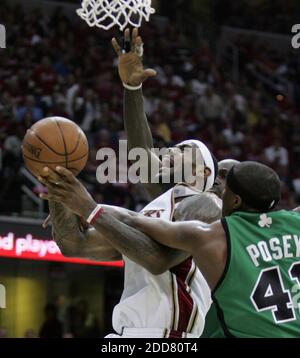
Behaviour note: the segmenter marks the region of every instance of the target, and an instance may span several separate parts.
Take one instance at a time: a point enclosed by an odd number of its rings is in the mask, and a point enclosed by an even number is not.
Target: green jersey
[[[228,250],[227,264],[222,278],[212,294],[222,328],[216,336],[253,337],[300,337],[300,214],[286,211],[279,211],[264,214],[237,212],[222,221],[226,233]]]
[[[205,325],[204,330],[201,336],[201,338],[225,338],[222,328],[219,321],[216,306],[213,302],[205,318]]]

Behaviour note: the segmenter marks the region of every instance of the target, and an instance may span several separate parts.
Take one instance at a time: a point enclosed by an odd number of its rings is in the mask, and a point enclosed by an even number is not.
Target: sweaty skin
[[[154,274],[160,274],[182,262],[190,256],[185,252],[168,248],[152,240],[146,235],[136,230],[130,225],[127,224],[128,217],[143,216],[125,209],[107,206],[103,206],[107,215],[109,214],[108,222],[84,230],[80,230],[80,226],[76,215],[86,219],[89,215],[86,216],[87,212],[91,213],[97,205],[81,183],[74,177],[72,173],[64,168],[59,168],[57,173],[47,168],[44,172],[44,178],[39,178],[42,183],[48,187],[48,195],[41,193],[41,197],[50,201],[50,211],[52,219],[54,238],[65,255],[91,258],[99,260],[108,260],[120,258],[121,253],[145,268]],[[208,198],[207,203],[208,209],[215,213],[216,203],[214,198]],[[205,220],[208,214],[207,211],[200,211],[197,218]],[[195,213],[199,209],[195,206]],[[147,255],[143,254],[147,251]]]
[[[65,256],[89,258],[96,260],[117,260],[121,258],[121,254],[125,255],[149,270],[154,274],[158,274],[162,273],[181,262],[189,256],[177,250],[171,249],[150,240],[148,236],[138,232],[127,225],[121,225],[117,223],[111,227],[107,227],[105,231],[95,228],[83,228],[77,216],[68,209],[60,202],[49,201],[49,206],[53,224],[53,236]],[[210,223],[218,220],[221,216],[221,200],[215,193],[223,192],[227,171],[238,162],[232,160],[228,160],[219,163],[219,173],[214,186],[210,193],[203,193],[183,200],[179,205],[175,212],[174,216],[176,221],[180,221],[199,220],[203,222]],[[78,180],[73,177],[71,173],[66,170],[62,169],[66,175],[64,176],[54,172],[46,168],[44,172],[45,178],[39,178],[48,188],[49,194],[55,196],[57,190],[63,187],[52,184],[65,180],[70,176],[69,182],[73,182],[73,190],[77,191],[76,186],[85,198],[92,199]],[[128,215],[137,216],[138,214],[121,208],[105,206],[105,211],[121,221],[129,218]],[[80,198],[79,194],[75,194],[75,201],[76,207]],[[149,255],[141,255],[146,249]]]
[[[167,269],[177,265],[186,259],[189,255],[180,251],[168,248],[153,241],[146,235],[127,225],[120,222],[130,216],[138,215],[128,210],[116,207],[104,206],[107,213],[118,219],[117,223],[108,230],[102,230],[99,232],[93,227],[83,228],[79,220],[80,214],[76,215],[65,206],[61,201],[49,200],[49,206],[52,222],[52,230],[54,239],[65,256],[91,259],[101,261],[112,261],[122,259],[122,254],[145,268],[150,272],[154,274],[160,274],[166,271]],[[62,187],[53,190],[54,185],[49,182],[44,178],[40,178],[41,182],[47,186],[49,191],[50,196],[62,189]],[[81,195],[87,193],[84,187],[80,186],[82,190]],[[57,183],[58,177],[52,171],[52,175]],[[80,200],[80,195],[77,191],[77,205]],[[72,200],[75,204],[75,194]],[[63,193],[68,196],[67,192]],[[91,199],[90,195],[86,196]],[[144,255],[145,251],[148,255]]]
[[[211,225],[193,221],[188,222],[174,223],[168,221],[144,217],[143,215],[131,215],[125,212],[121,222],[117,219],[108,211],[104,208],[104,212],[96,221],[93,226],[97,232],[105,235],[106,241],[122,244],[122,240],[127,242],[123,243],[123,248],[131,248],[130,244],[124,238],[124,231],[129,227],[136,229],[146,235],[150,241],[152,239],[164,245],[186,252],[188,256],[193,256],[197,265],[206,279],[210,287],[213,289],[219,280],[224,270],[225,266],[227,251],[227,245],[224,230],[219,220]],[[54,181],[60,185],[51,184],[43,179],[44,184],[50,189],[48,195],[41,193],[42,198],[52,201],[61,202],[70,210],[81,217],[87,219],[91,212],[95,209],[97,205],[83,186],[73,175],[73,174],[64,168],[56,168],[61,177]],[[136,244],[138,240],[132,240]],[[79,201],[82,205],[77,205]],[[134,251],[134,244],[132,248]]]

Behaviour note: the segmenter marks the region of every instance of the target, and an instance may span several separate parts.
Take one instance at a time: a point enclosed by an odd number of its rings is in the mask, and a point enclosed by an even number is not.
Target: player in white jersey
[[[96,205],[82,185],[70,172],[61,167],[59,174],[49,171],[47,180],[41,180],[49,188],[49,194],[47,198],[50,202],[55,237],[62,250],[70,256],[92,258],[100,260],[117,258],[117,250],[127,255],[131,260],[126,259],[124,292],[120,303],[116,308],[114,314],[114,329],[119,333],[108,336],[113,337],[199,337],[203,328],[205,315],[210,305],[210,291],[200,272],[196,270],[193,261],[189,259],[183,261],[163,274],[155,270],[155,261],[160,262],[157,253],[157,249],[142,232],[138,232],[127,225],[128,215],[140,215],[117,208],[102,206],[105,212],[92,223],[94,229],[90,229],[84,233],[80,233],[75,215],[66,210],[66,206],[75,213],[86,218],[92,206]],[[224,178],[219,176],[212,191],[189,196],[183,200],[173,214],[177,220],[205,219],[209,223],[220,217],[221,202],[218,198],[224,186]],[[175,202],[175,197],[184,197],[193,193],[193,189],[185,189],[183,185],[169,191],[145,208],[145,214],[164,213],[168,215],[172,213],[172,206],[167,204],[169,199],[171,204]],[[220,163],[221,171],[226,172],[235,162]],[[169,258],[170,264],[181,258],[171,254]],[[144,257],[151,257],[148,271],[142,267],[147,265]],[[163,250],[159,252],[166,255],[171,253]],[[82,204],[78,208],[78,200]],[[158,215],[154,217],[163,217]]]
[[[210,290],[200,271],[196,267],[192,259],[188,258],[174,267],[170,265],[166,272],[155,276],[147,270],[125,256],[123,256],[125,264],[125,273],[124,290],[120,302],[115,308],[113,314],[113,327],[120,336],[163,337],[179,338],[184,337],[199,337],[202,333],[205,316],[211,304]],[[179,201],[186,198],[200,193],[197,189],[181,184],[163,194],[154,200],[140,212],[144,215],[150,217],[158,217],[171,222],[174,218],[174,213]],[[207,150],[206,160],[213,165],[211,156]],[[119,337],[111,334],[108,338]],[[211,187],[210,183],[207,188]]]
[[[124,291],[119,305],[115,308],[113,316],[113,324],[118,336],[127,337],[131,336],[148,337],[198,337],[202,332],[205,315],[210,305],[210,290],[200,271],[196,269],[192,260],[184,253],[166,248],[153,242],[146,236],[123,224],[95,226],[84,232],[80,232],[76,218],[65,207],[84,217],[92,205],[93,201],[86,205],[88,195],[77,180],[67,171],[52,172],[48,169],[45,173],[49,180],[42,180],[49,188],[50,209],[53,225],[54,236],[63,253],[69,256],[89,257],[100,260],[118,259],[122,253],[125,263],[125,278]],[[166,220],[173,220],[174,211],[179,202],[184,198],[198,194],[211,188],[215,180],[216,167],[211,154],[205,145],[198,141],[187,141],[180,144],[175,148],[197,148],[201,154],[200,163],[193,163],[199,180],[193,185],[180,184],[166,191],[165,187],[150,183],[147,187],[153,198],[162,193],[141,212],[145,215],[164,218]],[[130,91],[126,89],[125,98],[125,124],[130,141],[136,143],[136,137],[143,137],[144,129],[148,130],[148,136],[151,140],[146,140],[151,146],[152,140],[143,109],[142,95],[140,90]],[[106,211],[117,218],[122,219],[127,216],[127,211],[104,206]],[[215,212],[217,208],[220,212],[220,205],[214,198],[205,197],[208,213],[213,206]],[[164,164],[170,163],[170,155],[162,157],[162,163],[159,175],[163,177],[165,169]],[[170,152],[178,157],[182,156],[183,161],[187,160],[184,153],[170,148]],[[64,200],[61,191],[65,185],[71,185],[68,189],[68,199]],[[133,51],[129,54],[124,54],[121,56],[135,56],[140,61],[138,55]],[[72,198],[76,201],[76,209],[73,206]],[[128,117],[137,122],[129,123]],[[135,41],[140,42],[136,32]],[[65,205],[58,204],[54,201],[59,201]],[[173,167],[174,175],[177,169]],[[139,72],[142,77],[144,72]],[[72,192],[77,194],[72,197]]]
[[[123,223],[111,225],[107,224],[91,228],[84,232],[80,231],[77,219],[66,207],[87,220],[86,214],[91,211],[93,201],[79,181],[69,172],[65,170],[55,173],[48,169],[44,174],[49,178],[40,180],[48,187],[49,193],[45,198],[50,200],[50,210],[53,227],[53,236],[64,254],[68,256],[91,258],[99,260],[110,260],[119,259],[121,253],[125,262],[125,275],[124,290],[120,303],[116,307],[113,314],[113,325],[117,334],[109,337],[175,337],[199,337],[203,329],[205,316],[211,304],[210,290],[204,278],[191,259],[184,253],[154,245],[150,239]],[[190,187],[184,184],[179,184],[154,200],[142,211],[144,215],[158,217],[168,220],[172,220],[177,205],[180,200],[200,193],[201,189]],[[110,215],[122,221],[129,211],[123,209],[103,206]],[[206,147],[207,155],[205,159],[209,166],[213,179],[215,170],[212,158]],[[209,206],[215,208],[218,204],[213,199],[206,204],[209,211]],[[210,189],[214,180],[205,180],[206,188]],[[72,208],[75,203],[80,212]],[[66,190],[66,184],[71,186]],[[63,192],[67,197],[63,199]]]
[[[199,270],[195,270],[195,265],[190,258],[174,268],[167,263],[165,267],[166,272],[156,277],[149,275],[148,271],[125,257],[125,280],[124,291],[120,302],[114,310],[113,319],[115,331],[119,332],[122,326],[128,327],[128,321],[134,328],[139,320],[145,319],[141,326],[165,327],[164,336],[180,336],[186,333],[191,333],[196,336],[200,336],[205,315],[210,304],[210,291]],[[124,120],[130,149],[141,147],[145,149],[153,160],[153,154],[151,150],[153,143],[152,137],[144,111],[142,94],[141,83],[148,78],[155,75],[155,71],[149,69],[144,71],[141,59],[142,53],[142,39],[138,35],[138,31],[134,30],[131,39],[129,30],[125,30],[124,41],[124,50],[122,50],[115,39],[113,39],[113,46],[119,58],[119,72],[121,80],[125,87],[124,102]],[[205,180],[195,189],[180,185],[162,194],[166,188],[162,185],[153,184],[149,181],[145,186],[153,201],[141,211],[143,215],[162,218],[166,220],[174,220],[174,209],[182,199],[207,190],[212,187],[215,175],[211,175],[205,179],[204,172],[201,177]],[[176,147],[181,148],[188,146],[199,148],[205,164],[210,170],[216,170],[209,152],[205,146],[200,141],[186,141]],[[164,158],[159,176],[164,177]],[[143,311],[146,307],[153,314],[145,316]],[[172,169],[176,172],[176,168]]]

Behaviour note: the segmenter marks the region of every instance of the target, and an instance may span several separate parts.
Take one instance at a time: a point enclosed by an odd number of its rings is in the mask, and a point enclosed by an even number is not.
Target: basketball
[[[85,166],[88,158],[89,151],[87,138],[84,133],[78,125],[70,120],[60,117],[50,117],[41,120],[34,124],[27,132],[23,140],[22,149],[24,161],[27,169],[36,177],[42,175],[42,171],[45,166],[54,169],[58,166],[62,166],[70,170],[77,176]]]

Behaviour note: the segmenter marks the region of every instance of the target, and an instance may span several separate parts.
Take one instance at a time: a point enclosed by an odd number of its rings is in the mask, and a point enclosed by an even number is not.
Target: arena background
[[[21,142],[27,128],[43,117],[54,115],[68,117],[80,125],[88,136],[90,147],[89,162],[81,178],[98,202],[127,207],[138,211],[149,200],[139,185],[99,185],[96,180],[95,171],[98,165],[95,153],[101,147],[118,148],[118,140],[124,138],[122,111],[123,90],[118,77],[116,59],[110,44],[111,36],[122,36],[118,31],[107,32],[90,28],[76,16],[75,11],[80,1],[1,0],[0,23],[5,25],[7,37],[6,49],[0,49],[0,277],[2,298],[0,302],[0,337],[27,337],[52,336],[61,330],[64,337],[98,337],[110,332],[112,310],[122,293],[123,277],[121,264],[105,266],[64,258],[49,244],[51,233],[40,226],[47,213],[47,206],[37,196],[43,188],[24,169],[21,153]],[[243,0],[237,2],[226,0],[174,0],[153,2],[157,12],[148,25],[144,24],[141,31],[145,42],[145,64],[158,70],[158,76],[144,85],[145,105],[156,145],[165,146],[191,137],[204,139],[219,160],[230,157],[240,160],[257,160],[268,164],[276,170],[282,180],[282,195],[281,208],[293,208],[300,202],[300,170],[298,166],[300,153],[300,70],[299,51],[292,48],[292,26],[300,21],[299,1],[293,1]],[[46,318],[44,310],[47,305],[47,315],[57,315],[50,330],[41,330]]]

